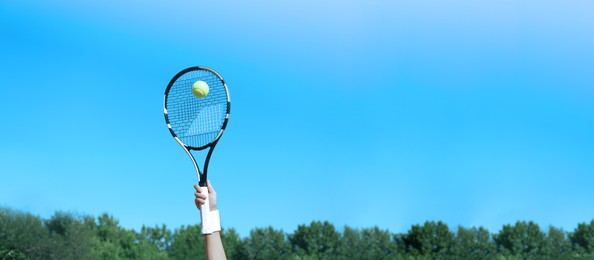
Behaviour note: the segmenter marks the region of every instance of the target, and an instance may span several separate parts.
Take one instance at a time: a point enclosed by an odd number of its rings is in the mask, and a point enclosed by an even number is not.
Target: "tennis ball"
[[[197,81],[193,84],[192,89],[192,91],[195,96],[199,98],[202,98],[206,96],[209,92],[209,88],[207,83],[203,81]]]

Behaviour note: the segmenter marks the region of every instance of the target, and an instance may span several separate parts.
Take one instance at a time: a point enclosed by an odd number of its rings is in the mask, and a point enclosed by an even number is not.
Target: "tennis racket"
[[[190,158],[195,168],[199,181],[202,193],[208,196],[208,190],[206,184],[209,162],[214,149],[225,129],[230,115],[230,97],[225,81],[217,72],[209,68],[197,66],[185,69],[175,75],[168,84],[164,96],[164,115],[167,126],[174,139],[179,143]],[[192,93],[192,85],[198,81],[203,81],[207,83],[209,91],[205,97],[199,98]],[[208,149],[203,167],[201,171],[191,151],[199,151]],[[209,223],[208,216],[205,212],[210,212],[210,207],[207,198],[201,208],[201,218],[203,226]]]

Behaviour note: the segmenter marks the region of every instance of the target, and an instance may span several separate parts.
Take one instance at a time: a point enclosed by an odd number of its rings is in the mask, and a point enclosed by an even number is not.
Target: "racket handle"
[[[202,223],[202,234],[211,234],[221,230],[220,225],[220,219],[218,210],[211,211],[209,201],[209,193],[207,187],[200,187],[202,194],[206,195],[205,203],[200,206],[201,219]]]
[[[200,209],[202,225],[203,231],[205,227],[208,227],[209,222],[210,224],[209,217],[210,208],[209,199],[209,194],[208,189],[205,185],[205,187],[200,187],[201,191],[202,194],[207,196],[206,197],[204,204],[200,205]]]

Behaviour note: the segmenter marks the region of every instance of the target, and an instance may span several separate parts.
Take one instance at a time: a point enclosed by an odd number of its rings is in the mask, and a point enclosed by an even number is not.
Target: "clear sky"
[[[2,122],[0,126],[0,205],[24,210],[49,218],[57,209],[96,215],[107,212],[118,218],[123,226],[137,229],[142,225],[165,224],[172,228],[199,223],[199,215],[193,204],[193,184],[197,181],[190,159],[168,133],[162,113],[163,93],[171,77],[186,67],[201,65],[216,69],[228,82],[232,101],[230,122],[211,160],[209,176],[218,192],[223,226],[234,227],[244,236],[254,227],[272,226],[289,232],[313,220],[327,220],[339,227],[378,227],[404,233],[413,224],[439,219],[452,226],[484,226],[493,232],[518,220],[534,220],[543,227],[553,225],[571,231],[578,223],[594,219],[594,47],[593,1],[468,1],[464,0],[382,1],[261,1],[143,1],[5,0],[0,3],[0,77]]]

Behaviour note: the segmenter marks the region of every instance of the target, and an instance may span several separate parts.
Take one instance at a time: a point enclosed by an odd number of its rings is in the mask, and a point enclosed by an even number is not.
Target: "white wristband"
[[[204,221],[204,217],[203,219],[202,228],[202,234],[212,234],[213,232],[217,232],[221,230],[220,223],[220,217],[218,209],[213,211],[210,211],[206,214],[208,214],[208,221]]]

